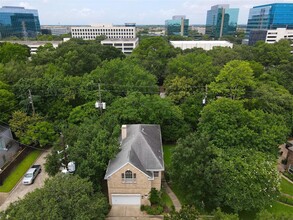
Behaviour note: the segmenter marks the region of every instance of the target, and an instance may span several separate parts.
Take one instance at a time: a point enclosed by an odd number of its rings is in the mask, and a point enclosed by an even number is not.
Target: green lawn
[[[169,208],[171,211],[173,204],[173,203],[171,199],[167,193],[163,190],[162,191],[162,198],[161,196],[163,204]]]
[[[293,184],[292,184],[284,178],[282,178],[281,181],[281,192],[282,192],[289,195],[293,196]]]
[[[25,158],[23,160],[11,173],[4,181],[3,185],[1,186],[0,187],[0,192],[10,192],[13,188],[23,176],[26,172],[32,165],[41,153],[41,151],[36,150],[34,151],[33,151]]]
[[[164,158],[165,168],[167,171],[167,173],[171,165],[171,161],[172,149],[176,146],[174,145],[165,145],[163,146],[164,154]],[[180,189],[177,185],[173,184],[169,184],[169,185],[174,193],[175,193],[182,205],[183,204],[187,204],[185,199],[186,197],[186,196],[185,192]]]
[[[285,213],[292,214],[293,217],[293,207],[289,206],[283,204],[278,202],[274,202],[272,206],[272,207],[267,208],[268,211],[272,213]]]
[[[171,158],[172,148],[176,147],[174,146],[176,145],[165,145],[163,146],[164,154],[164,159],[165,167],[168,169],[171,165]]]

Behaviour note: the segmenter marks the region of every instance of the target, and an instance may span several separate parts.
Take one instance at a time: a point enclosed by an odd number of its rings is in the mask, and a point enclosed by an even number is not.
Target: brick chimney
[[[127,136],[127,125],[122,125],[121,130],[121,140],[125,139]]]

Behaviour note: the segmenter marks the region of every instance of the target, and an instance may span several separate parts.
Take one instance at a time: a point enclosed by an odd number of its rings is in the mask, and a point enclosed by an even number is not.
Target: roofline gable
[[[149,178],[150,178],[152,177],[148,175],[140,169],[134,165],[130,162],[127,162],[120,167],[114,171],[110,174],[104,177],[105,181],[106,180],[110,177],[115,173],[119,171],[121,169],[128,164],[132,165],[134,167]]]

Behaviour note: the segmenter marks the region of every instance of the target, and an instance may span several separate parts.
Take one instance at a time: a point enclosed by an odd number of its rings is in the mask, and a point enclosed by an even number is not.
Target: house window
[[[154,171],[154,177],[159,177],[159,172],[158,171]]]
[[[133,171],[127,170],[126,172],[121,174],[122,180],[124,183],[135,183],[136,181],[136,173],[131,172]]]

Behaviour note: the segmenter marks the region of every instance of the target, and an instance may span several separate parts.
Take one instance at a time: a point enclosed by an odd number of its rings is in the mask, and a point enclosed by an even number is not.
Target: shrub
[[[151,205],[157,205],[161,204],[161,194],[157,189],[153,188],[152,188],[150,192],[150,195],[149,200],[151,203]]]
[[[163,207],[159,205],[154,205],[156,206],[144,206],[144,211],[148,212],[147,213],[147,214],[152,215],[159,215],[163,213]]]

